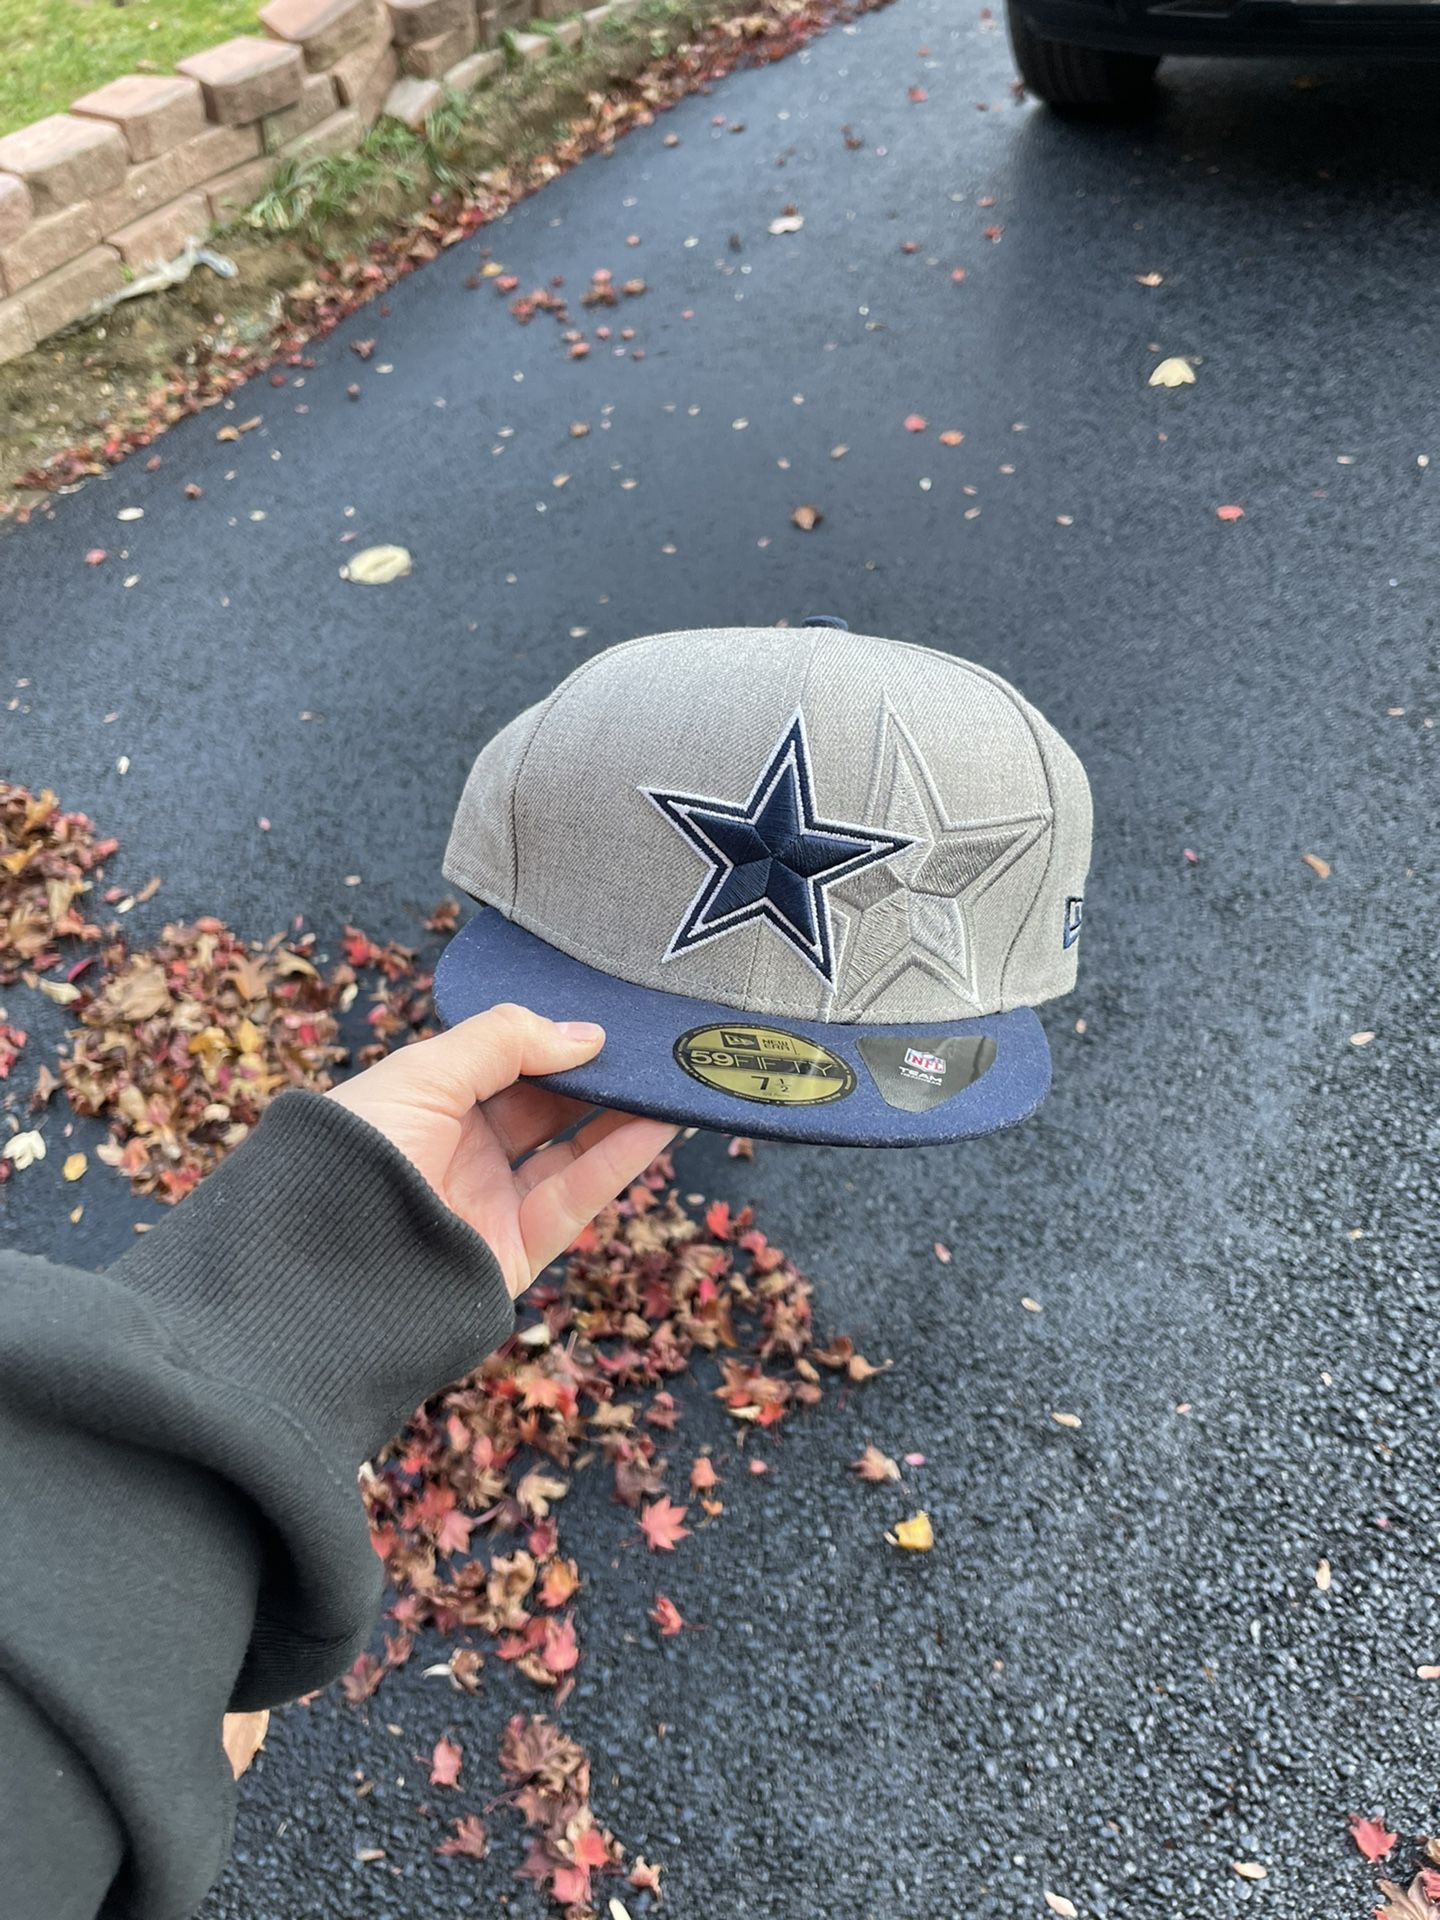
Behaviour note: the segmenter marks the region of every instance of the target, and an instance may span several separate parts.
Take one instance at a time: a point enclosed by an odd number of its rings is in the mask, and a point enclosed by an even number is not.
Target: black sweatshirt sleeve
[[[0,1909],[12,1920],[175,1920],[194,1911],[221,1868],[230,1843],[235,1792],[219,1738],[223,1713],[277,1704],[334,1678],[363,1646],[377,1615],[382,1585],[357,1488],[357,1469],[430,1393],[467,1372],[510,1333],[514,1312],[494,1255],[383,1137],[333,1100],[289,1092],[273,1103],[254,1135],[169,1218],[101,1276],[0,1253]]]

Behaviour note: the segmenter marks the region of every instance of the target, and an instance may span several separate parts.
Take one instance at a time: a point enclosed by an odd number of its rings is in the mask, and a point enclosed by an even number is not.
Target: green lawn
[[[241,32],[257,31],[256,14],[260,0],[0,0],[0,135],[69,105],[73,99],[126,72],[170,71],[178,59]]]

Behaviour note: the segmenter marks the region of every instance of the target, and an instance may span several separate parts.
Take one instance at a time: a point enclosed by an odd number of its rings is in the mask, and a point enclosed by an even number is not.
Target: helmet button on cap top
[[[803,617],[799,625],[805,627],[823,627],[848,631],[848,623],[843,619],[837,616],[818,614]]]

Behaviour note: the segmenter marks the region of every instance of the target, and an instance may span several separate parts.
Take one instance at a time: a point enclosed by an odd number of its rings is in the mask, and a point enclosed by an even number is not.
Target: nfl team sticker
[[[990,1036],[934,1036],[872,1031],[859,1036],[857,1044],[866,1067],[885,1101],[896,1110],[917,1113],[927,1111],[970,1087],[990,1069],[996,1059],[996,1044]]]
[[[759,1104],[795,1107],[815,1106],[843,1099],[857,1087],[856,1074],[845,1060],[818,1042],[779,1028],[749,1024],[741,1026],[708,1026],[689,1030],[677,1039],[672,1052],[677,1063],[691,1077],[718,1092]]]

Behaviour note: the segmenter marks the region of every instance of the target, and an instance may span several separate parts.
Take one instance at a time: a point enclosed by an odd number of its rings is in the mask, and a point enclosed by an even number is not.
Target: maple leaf
[[[887,1533],[886,1538],[890,1544],[903,1549],[922,1552],[932,1550],[934,1542],[933,1530],[928,1515],[923,1509],[909,1519],[897,1523],[892,1533]]]
[[[639,1524],[651,1551],[673,1551],[681,1538],[689,1537],[691,1530],[682,1524],[688,1508],[676,1506],[667,1496],[663,1496],[641,1511]]]
[[[679,1634],[686,1624],[674,1602],[664,1595],[657,1595],[654,1606],[649,1612],[648,1616],[657,1626],[664,1637],[671,1637]]]
[[[436,1854],[442,1856],[465,1856],[477,1859],[484,1859],[488,1851],[488,1840],[485,1827],[477,1816],[466,1815],[453,1822],[455,1830],[453,1835],[440,1843],[435,1849]]]
[[[578,1568],[574,1559],[554,1560],[547,1567],[537,1596],[541,1605],[557,1609],[573,1596],[581,1583]]]
[[[718,1240],[727,1240],[731,1238],[731,1219],[729,1205],[726,1201],[716,1200],[707,1208],[705,1216],[705,1224],[708,1232]]]
[[[1386,1905],[1375,1910],[1377,1920],[1436,1920],[1437,1907],[1432,1902],[1430,1882],[1437,1883],[1435,1891],[1440,1892],[1440,1876],[1421,1870],[1407,1889],[1388,1879],[1380,1879],[1380,1889],[1386,1897]]]
[[[860,1457],[852,1463],[852,1470],[865,1481],[876,1484],[899,1480],[901,1476],[898,1463],[892,1458],[884,1454],[872,1444],[867,1444]]]
[[[904,429],[911,433],[922,433],[927,430],[928,424],[926,417],[916,413],[908,414],[903,423]]]
[[[605,1840],[599,1829],[593,1823],[581,1827],[574,1836],[573,1845],[576,1865],[591,1870],[602,1868],[610,1863],[610,1852]]]
[[[540,1655],[543,1665],[549,1672],[558,1676],[570,1671],[578,1664],[579,1650],[572,1616],[567,1615],[562,1619],[544,1621],[544,1641]]]
[[[663,1868],[646,1862],[643,1856],[637,1855],[633,1864],[628,1883],[638,1890],[653,1891],[659,1898],[661,1890],[659,1877]]]
[[[435,1540],[438,1551],[444,1554],[464,1552],[468,1548],[470,1532],[476,1523],[473,1518],[455,1509],[444,1516],[435,1534]]]
[[[1395,1845],[1398,1835],[1387,1830],[1381,1820],[1353,1814],[1349,1820],[1349,1830],[1357,1848],[1364,1858],[1372,1862],[1386,1856]]]
[[[443,1737],[436,1742],[433,1750],[429,1783],[433,1786],[457,1787],[463,1757],[462,1748],[447,1737]]]
[[[701,1492],[713,1489],[719,1482],[719,1478],[711,1461],[707,1456],[700,1456],[693,1462],[690,1473],[690,1484],[694,1491]]]

